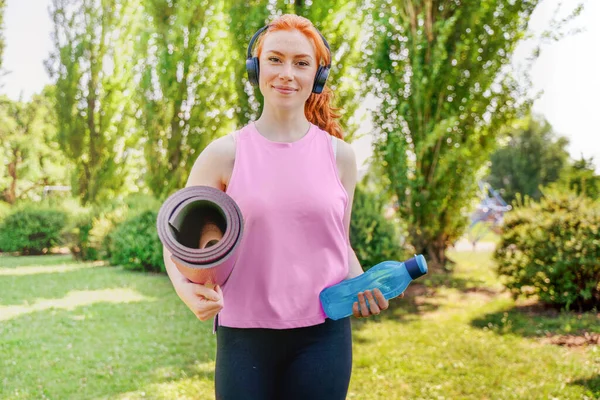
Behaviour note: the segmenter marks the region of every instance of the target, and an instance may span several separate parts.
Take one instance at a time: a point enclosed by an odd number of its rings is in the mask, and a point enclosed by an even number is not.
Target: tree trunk
[[[423,254],[427,260],[428,268],[430,272],[446,273],[452,270],[453,261],[447,257],[446,252],[448,245],[446,242],[445,234],[438,237],[430,239],[424,238],[415,238],[414,242],[416,243],[415,248],[417,254]]]
[[[446,264],[448,260],[445,253],[446,247],[440,239],[431,241],[427,244],[425,249],[426,253],[429,258],[428,263],[428,267],[433,271],[440,272],[447,271]]]

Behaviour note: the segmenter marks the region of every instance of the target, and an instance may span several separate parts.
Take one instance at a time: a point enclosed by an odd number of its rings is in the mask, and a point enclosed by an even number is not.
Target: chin
[[[273,108],[286,109],[292,109],[305,106],[303,102],[302,105],[299,105],[298,102],[282,101],[279,100],[281,99],[275,99],[271,98],[273,99],[268,99],[271,101],[268,101],[269,105]]]

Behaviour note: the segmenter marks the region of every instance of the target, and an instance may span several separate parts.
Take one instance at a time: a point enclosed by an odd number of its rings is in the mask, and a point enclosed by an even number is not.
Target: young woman
[[[199,156],[191,171],[187,185],[207,185],[223,190],[239,205],[245,220],[244,233],[237,262],[225,286],[212,288],[191,283],[180,274],[167,251],[165,261],[169,275],[178,294],[199,319],[204,321],[214,317],[217,340],[215,383],[216,399],[253,399],[345,399],[349,386],[352,364],[351,326],[349,318],[334,321],[327,318],[320,305],[319,294],[324,288],[364,273],[348,239],[353,196],[357,178],[357,165],[352,147],[341,139],[343,134],[330,103],[332,92],[325,85],[331,60],[328,44],[308,19],[295,15],[282,15],[258,32],[249,45],[247,67],[250,81],[259,86],[264,98],[262,116],[239,130],[210,143]],[[388,308],[388,303],[377,288],[359,294],[353,310],[355,317],[368,317]],[[250,54],[256,38],[256,57]]]

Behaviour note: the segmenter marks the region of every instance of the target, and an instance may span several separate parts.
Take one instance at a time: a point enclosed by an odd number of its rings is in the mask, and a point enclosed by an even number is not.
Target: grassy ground
[[[211,334],[212,322],[199,322],[177,298],[166,276],[127,272],[117,268],[74,263],[66,256],[0,258],[0,399],[141,399],[212,399],[216,337]],[[600,346],[561,347],[547,342],[548,337],[585,332],[600,332],[600,320],[597,314],[556,313],[537,306],[513,301],[502,289],[493,273],[490,253],[450,253],[458,266],[451,276],[427,276],[409,287],[405,298],[392,300],[391,308],[381,315],[365,320],[353,320],[354,360],[349,399],[600,399]]]

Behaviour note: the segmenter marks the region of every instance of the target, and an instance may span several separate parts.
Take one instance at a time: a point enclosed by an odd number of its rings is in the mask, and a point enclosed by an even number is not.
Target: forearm
[[[171,252],[163,246],[163,261],[164,261],[167,273],[170,279],[174,285],[176,287],[179,282],[189,282],[185,276],[179,271],[177,267],[171,259]]]
[[[349,252],[348,259],[349,271],[347,277],[344,279],[350,279],[360,275],[364,273],[364,272],[356,255],[354,251],[350,245],[349,248]]]

